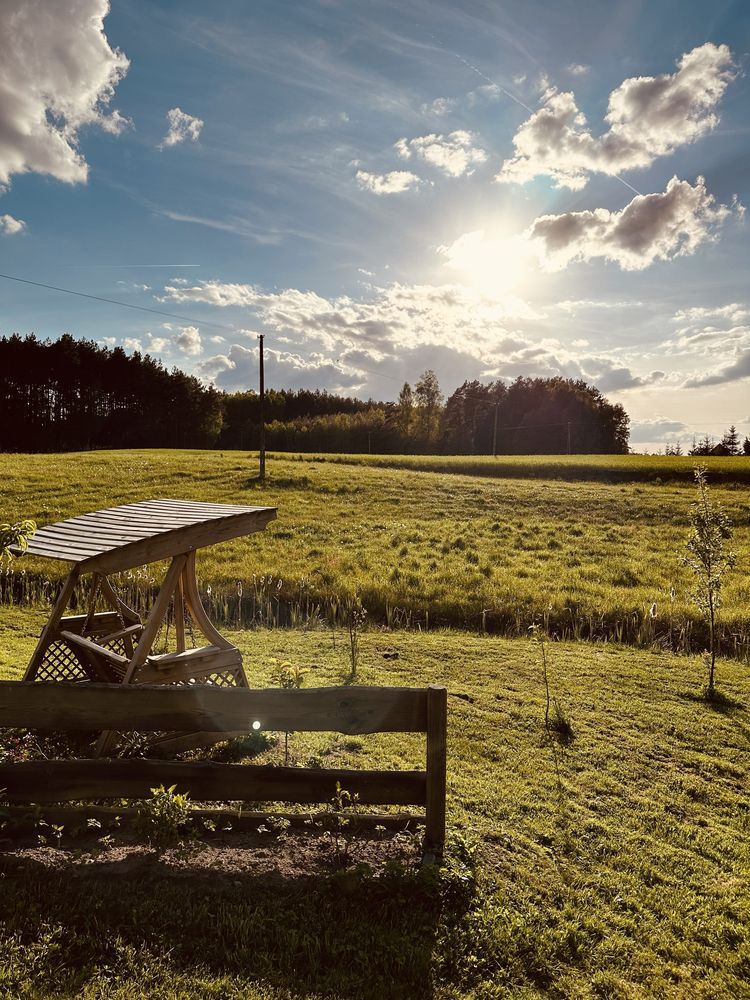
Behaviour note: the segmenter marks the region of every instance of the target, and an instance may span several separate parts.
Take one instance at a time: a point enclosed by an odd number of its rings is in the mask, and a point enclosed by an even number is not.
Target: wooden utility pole
[[[260,436],[259,459],[259,471],[258,478],[262,483],[265,479],[265,415],[264,410],[265,396],[264,373],[264,334],[259,334],[259,385],[260,407]]]
[[[567,454],[570,455],[571,453],[571,423],[569,420],[567,423]]]
[[[497,431],[498,415],[499,405],[496,401],[494,409],[493,437],[493,457],[497,457]]]

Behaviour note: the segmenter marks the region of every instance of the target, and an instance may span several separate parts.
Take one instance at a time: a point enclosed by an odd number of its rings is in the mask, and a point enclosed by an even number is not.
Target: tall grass
[[[677,561],[687,535],[692,486],[688,483],[622,483],[493,477],[380,468],[357,456],[330,461],[273,457],[265,485],[255,480],[255,457],[236,453],[153,451],[51,456],[0,456],[0,472],[7,489],[2,516],[31,516],[40,526],[88,510],[156,496],[278,506],[278,518],[264,533],[200,551],[198,569],[203,598],[213,619],[230,627],[343,626],[346,599],[358,593],[372,623],[389,627],[428,630],[446,625],[504,636],[522,636],[537,621],[555,638],[616,642],[700,652],[707,644],[705,629],[689,601],[690,574]],[[732,482],[712,488],[734,523],[739,567],[727,580],[719,646],[723,653],[746,658],[750,652],[750,588],[744,568],[750,559],[750,520],[744,486]],[[54,596],[67,566],[25,556],[0,575],[0,602],[48,603]],[[121,575],[118,582],[123,597],[140,612],[147,611],[164,569],[156,565]],[[741,472],[742,459],[723,460]],[[607,459],[614,467],[630,458]]]

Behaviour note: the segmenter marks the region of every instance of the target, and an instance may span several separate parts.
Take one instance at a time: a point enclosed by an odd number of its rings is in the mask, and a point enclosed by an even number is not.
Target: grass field
[[[248,454],[188,451],[142,451],[0,457],[2,518],[33,517],[40,525],[104,506],[161,496],[278,506],[278,519],[263,535],[217,547],[200,554],[199,574],[211,611],[218,619],[240,625],[255,621],[297,623],[317,614],[330,617],[334,600],[358,592],[373,621],[397,624],[462,627],[506,635],[524,635],[530,622],[541,619],[553,633],[564,638],[603,638],[649,646],[656,641],[671,648],[701,650],[706,641],[688,597],[691,580],[678,560],[686,536],[693,488],[690,482],[692,460],[638,456],[471,459],[359,456],[271,456],[267,483],[256,483],[256,459]],[[709,482],[724,477],[712,490],[734,521],[738,569],[727,579],[722,616],[723,649],[733,655],[748,656],[750,516],[745,485],[750,459],[708,459]],[[11,575],[0,576],[0,592],[27,600],[48,597],[65,568],[63,563],[23,561]],[[140,605],[155,582],[152,574],[139,572],[122,581],[131,600]],[[238,603],[238,581],[244,596]]]
[[[352,464],[373,467],[470,475],[495,478],[517,478],[550,479],[574,482],[584,481],[614,483],[648,482],[658,484],[665,482],[692,482],[695,464],[706,465],[713,483],[750,484],[750,457],[720,458],[713,457],[697,458],[687,456],[629,455],[476,456],[388,455],[327,455],[311,457],[311,461],[325,461],[337,464]],[[300,456],[303,461],[308,457]]]
[[[698,698],[703,675],[700,659],[602,645],[553,643],[549,649],[551,686],[574,730],[566,745],[544,735],[541,666],[532,643],[446,631],[427,633],[370,629],[363,635],[359,683],[412,684],[445,683],[456,696],[449,699],[448,821],[453,836],[446,869],[436,884],[408,872],[257,876],[247,871],[207,870],[154,855],[150,867],[133,871],[117,859],[118,835],[94,843],[62,837],[60,848],[36,847],[0,857],[0,995],[16,998],[189,998],[395,997],[648,1000],[735,1000],[750,996],[750,793],[748,789],[750,680],[745,664],[722,659],[717,676],[727,700],[719,711]],[[243,653],[252,685],[271,684],[271,656],[311,667],[308,686],[340,683],[349,671],[340,639],[334,651],[330,630],[261,630],[230,633]],[[419,737],[346,737],[293,734],[292,762],[306,764],[312,756],[326,766],[422,767],[424,748]],[[0,616],[0,677],[19,677],[43,618],[36,610],[5,608]],[[282,741],[274,741],[255,761],[280,762]],[[290,846],[269,841],[281,864]],[[233,847],[228,833],[213,858]]]

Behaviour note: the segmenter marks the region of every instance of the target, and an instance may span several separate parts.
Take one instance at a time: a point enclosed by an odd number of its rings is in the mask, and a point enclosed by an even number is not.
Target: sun
[[[485,297],[491,299],[502,299],[513,293],[520,292],[532,273],[532,254],[528,242],[520,235],[490,235],[482,229],[463,234],[451,244],[439,247],[438,251],[445,259],[446,266],[460,272],[462,283],[474,288]]]

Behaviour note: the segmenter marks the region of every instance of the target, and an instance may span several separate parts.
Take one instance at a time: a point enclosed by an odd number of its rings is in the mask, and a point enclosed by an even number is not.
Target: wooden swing
[[[236,506],[160,498],[89,513],[41,528],[30,540],[25,553],[73,563],[27,668],[24,681],[100,682],[130,684],[210,684],[227,687],[248,687],[239,650],[215,629],[202,604],[197,586],[195,550],[262,530],[276,515],[276,508]],[[119,599],[108,575],[169,558],[171,562],[146,621]],[[161,750],[178,751],[228,738],[227,733],[165,733],[148,744]],[[87,613],[65,616],[65,611],[82,576],[92,575]],[[156,640],[172,609],[174,614],[176,651],[158,654],[152,651]],[[186,646],[186,616],[209,643],[192,649]],[[97,743],[96,756],[105,755],[117,744],[118,733],[104,730]],[[96,611],[100,599],[109,609]]]

